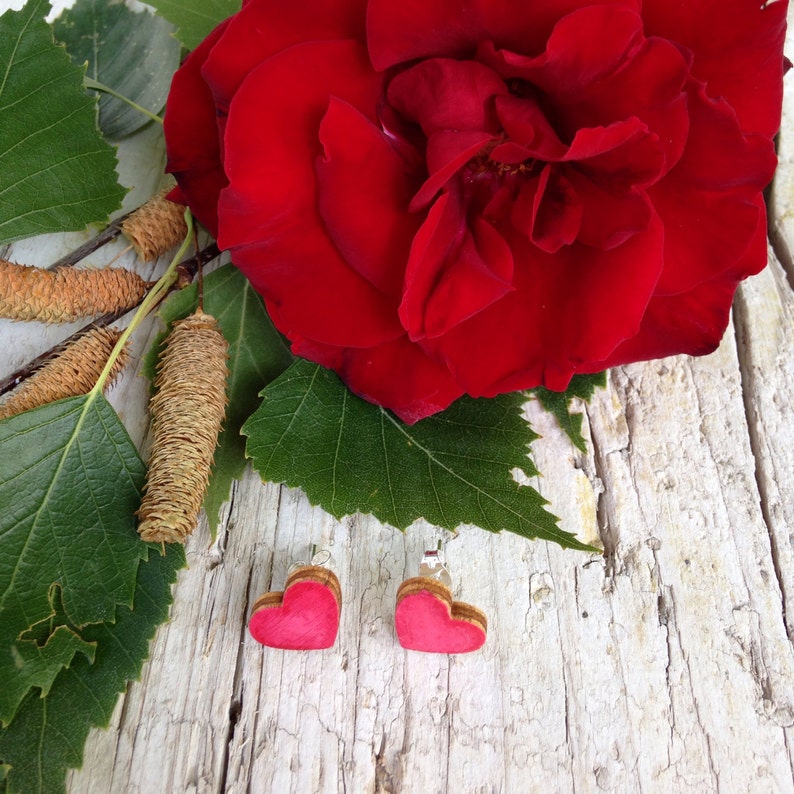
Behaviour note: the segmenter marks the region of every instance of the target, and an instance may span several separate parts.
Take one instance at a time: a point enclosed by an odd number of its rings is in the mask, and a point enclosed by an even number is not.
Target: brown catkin
[[[139,304],[147,290],[147,284],[137,273],[121,268],[87,268],[61,267],[50,270],[17,264],[0,259],[0,317],[16,320],[62,323],[102,314],[122,312]]]
[[[0,419],[4,419],[60,399],[86,394],[93,388],[121,334],[119,330],[104,328],[94,328],[79,337],[22,383],[0,406]],[[128,353],[126,346],[112,367],[107,383],[108,387],[122,370],[127,361]]]
[[[122,231],[132,244],[137,256],[144,261],[153,261],[182,242],[187,234],[187,226],[184,218],[185,206],[170,201],[165,197],[171,188],[166,188],[154,196],[130,215],[122,224]]]
[[[228,345],[215,319],[200,310],[175,324],[164,345],[155,382],[156,392],[150,403],[153,439],[143,500],[137,514],[139,518],[138,531],[143,540],[150,542],[183,542],[195,528],[208,483],[217,440],[225,412]]]

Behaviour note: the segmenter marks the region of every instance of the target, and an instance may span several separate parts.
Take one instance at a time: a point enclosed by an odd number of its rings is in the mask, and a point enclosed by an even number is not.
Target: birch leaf
[[[248,438],[247,451],[262,478],[303,489],[313,504],[317,504],[338,518],[357,512],[372,514],[384,522],[403,530],[419,518],[452,531],[462,524],[474,524],[493,532],[507,530],[529,538],[552,540],[566,547],[593,550],[559,528],[556,518],[544,509],[547,502],[535,489],[517,483],[511,473],[516,468],[531,476],[538,473],[528,456],[530,442],[537,437],[520,414],[526,398],[517,392],[490,399],[461,398],[445,411],[408,426],[383,409],[354,397],[333,373],[301,359],[263,390],[263,403],[242,429]]]
[[[581,413],[572,410],[572,405],[575,399],[589,401],[596,389],[606,387],[606,373],[602,372],[592,375],[582,375],[574,376],[565,392],[556,392],[540,387],[533,389],[531,393],[537,398],[541,406],[555,417],[559,425],[574,445],[584,453],[587,448],[586,441],[582,433],[583,417]]]
[[[21,11],[7,11],[0,18],[0,137],[0,243],[44,233],[81,230],[91,223],[106,220],[110,213],[120,207],[125,190],[117,183],[115,151],[104,140],[96,127],[95,101],[87,96],[83,87],[83,69],[72,64],[64,49],[54,43],[52,29],[43,19],[51,7],[47,0],[30,0]]]
[[[133,609],[123,606],[119,608],[114,622],[86,627],[85,637],[97,649],[93,663],[81,655],[56,678],[46,698],[29,691],[10,726],[0,732],[0,783],[5,769],[7,794],[58,794],[65,791],[65,770],[81,766],[84,745],[90,729],[108,725],[118,694],[124,691],[127,681],[138,678],[157,626],[167,619],[172,587],[178,569],[184,565],[183,547],[170,546],[162,557],[159,549],[150,549],[148,561],[138,566]]]
[[[158,13],[178,28],[176,35],[180,42],[189,50],[195,49],[198,45],[216,25],[241,9],[241,0],[149,0],[148,4],[155,8]]]
[[[134,12],[122,3],[105,0],[79,0],[73,7],[66,10],[52,23],[56,39],[64,44],[73,62],[80,66],[87,64],[87,75],[138,105],[156,114],[162,109],[168,94],[172,76],[179,64],[180,47],[173,35],[174,28],[165,20],[147,11]],[[99,96],[99,122],[102,132],[111,139],[118,139],[132,134],[151,120],[125,101],[102,92]]]
[[[0,421],[0,590],[0,721],[8,724],[24,694],[33,686],[46,690],[54,675],[79,651],[91,654],[81,630],[87,625],[113,620],[119,605],[132,605],[138,561],[147,555],[147,547],[137,536],[134,513],[139,505],[145,468],[116,413],[102,396],[88,395],[58,402]],[[64,618],[47,638],[35,629],[53,618],[61,605]],[[38,636],[34,639],[24,636],[28,632]]]

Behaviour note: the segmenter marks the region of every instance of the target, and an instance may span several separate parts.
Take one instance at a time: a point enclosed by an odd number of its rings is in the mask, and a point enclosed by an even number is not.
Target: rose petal
[[[508,165],[519,165],[532,158],[532,152],[524,146],[510,141],[496,145],[491,151],[489,157],[493,162]]]
[[[618,189],[628,190],[633,187],[647,187],[660,179],[665,160],[664,154],[659,145],[657,136],[649,132],[643,122],[634,116],[623,121],[616,122],[606,127],[595,127],[583,128],[577,132],[563,160],[575,164]]]
[[[501,298],[513,289],[511,282],[513,266],[512,254],[507,244],[498,232],[486,222],[478,218],[473,221],[455,257],[446,264],[425,304],[424,319],[424,330],[427,337],[440,336]]]
[[[420,124],[426,136],[443,130],[499,132],[499,125],[494,113],[493,97],[507,93],[507,88],[501,78],[487,66],[473,61],[458,61],[440,58],[426,60],[407,70],[398,74],[390,83],[387,94],[389,102],[405,117]]]
[[[415,237],[405,274],[404,296],[399,310],[400,318],[412,341],[441,335],[485,308],[512,290],[513,261],[509,247],[495,229],[479,218],[467,226],[460,196],[455,193],[444,193],[432,207],[424,224]]]
[[[702,282],[690,291],[676,295],[658,295],[653,297],[649,303],[638,333],[616,348],[611,355],[601,361],[590,362],[580,368],[581,372],[595,372],[629,363],[679,354],[687,354],[696,356],[709,354],[717,348],[728,325],[733,298],[739,279],[721,275],[709,281]]]
[[[759,223],[764,220],[760,193],[774,174],[775,158],[772,142],[760,136],[743,136],[732,111],[725,102],[708,99],[701,86],[692,86],[689,96],[691,126],[685,151],[677,166],[649,191],[649,195],[665,225],[665,267],[657,289],[660,294],[676,294],[688,291],[698,283],[712,279],[716,273],[729,268],[743,255],[755,237]],[[750,272],[756,272],[766,264],[766,253],[764,249],[756,252],[757,260],[751,265]]]
[[[630,119],[607,127],[580,130],[562,158],[566,165],[545,168],[539,178],[526,184],[520,192],[511,215],[512,223],[545,252],[553,253],[577,239],[582,243],[607,250],[622,244],[631,236],[646,229],[653,213],[649,198],[635,186],[644,186],[658,178],[664,163],[664,156],[657,144],[656,136],[649,134],[638,119]]]
[[[377,405],[388,406],[404,423],[411,424],[446,408],[464,392],[443,366],[426,355],[421,348],[403,336],[372,348],[333,348],[319,345],[309,340],[301,340],[292,346],[294,353],[335,370],[350,389],[364,399]]]
[[[755,0],[700,0],[696,3],[665,0],[646,0],[642,5],[647,34],[668,38],[691,50],[694,56],[692,71],[695,78],[706,83],[708,96],[723,97],[736,110],[742,130],[772,137],[779,128],[784,62],[781,56],[786,28],[787,0],[763,4]]]
[[[481,44],[477,55],[507,79],[519,79],[543,90],[543,100],[555,119],[556,133],[570,141],[579,129],[590,127],[606,127],[615,122],[633,117],[640,119],[649,131],[658,135],[660,144],[665,153],[667,170],[672,167],[680,155],[686,133],[686,104],[682,90],[687,77],[687,63],[677,48],[669,42],[658,39],[643,40],[641,19],[630,10],[597,5],[572,14],[562,20],[555,28],[542,55],[532,58],[508,51],[497,51],[488,41]]]
[[[318,130],[333,95],[356,108],[372,121],[381,88],[381,76],[371,70],[365,47],[353,41],[330,42],[312,42],[292,47],[268,60],[252,71],[237,92],[230,108],[226,136],[227,153],[225,167],[231,185],[220,196],[219,207],[220,222],[219,243],[223,249],[271,240],[283,233],[295,233],[309,225],[321,225],[316,205],[315,160],[323,153]]]
[[[643,21],[636,9],[591,4],[562,17],[551,32],[542,53],[533,59],[511,54],[510,50],[502,53],[503,64],[520,66],[520,73],[513,72],[514,76],[522,77],[558,102],[561,98],[586,92],[591,85],[599,83],[627,65],[643,41]],[[491,48],[495,50],[495,41]]]
[[[556,104],[555,111],[560,114],[563,127],[577,130],[584,127],[606,126],[618,120],[639,119],[650,134],[656,135],[657,144],[665,154],[664,172],[669,171],[681,156],[688,129],[687,103],[684,88],[687,78],[687,63],[678,50],[672,43],[659,39],[645,41],[632,57],[630,65],[618,70],[607,78],[589,86],[581,95]]]
[[[349,268],[333,248],[322,230],[311,228],[300,234],[282,236],[271,244],[265,242],[231,251],[233,262],[246,276],[255,290],[265,298],[269,315],[275,326],[291,340],[307,336],[329,345],[370,347],[395,338],[405,332],[398,320],[395,301],[377,290],[367,281]]]
[[[446,363],[455,379],[473,396],[494,396],[500,393],[542,385],[555,389],[564,389],[573,373],[579,370],[584,362],[601,361],[622,342],[637,333],[662,265],[661,253],[664,230],[655,218],[646,231],[636,235],[618,248],[605,252],[575,244],[561,249],[553,255],[546,254],[523,238],[510,239],[515,262],[513,281],[515,290],[440,338],[424,341],[426,350]]]
[[[496,97],[495,103],[496,111],[504,130],[511,140],[527,148],[531,156],[543,161],[561,160],[569,148],[562,142],[537,101],[532,98],[522,98],[515,96]]]
[[[559,169],[547,165],[538,177],[527,182],[522,188],[515,202],[511,218],[515,227],[526,234],[533,243],[547,253],[554,253],[564,246],[572,244],[579,234],[583,213],[583,203],[574,186]]]
[[[227,130],[226,168],[230,185],[222,192],[219,203],[219,246],[232,249],[233,261],[267,299],[274,324],[290,338],[305,335],[329,344],[371,346],[404,333],[396,316],[396,300],[387,298],[345,262],[327,234],[317,206],[317,189],[314,166],[323,151],[317,134],[333,94],[354,107],[374,110],[382,78],[371,70],[364,46],[352,41],[306,43],[291,48],[259,65],[241,85],[230,107]]]
[[[203,69],[204,78],[211,87],[217,106],[222,113],[226,113],[234,95],[245,77],[260,63],[293,45],[311,41],[355,39],[364,44],[365,32],[366,0],[296,0],[286,3],[281,0],[258,0],[248,3],[229,20],[228,33],[219,43],[218,49],[211,54]]]
[[[474,157],[479,153],[486,144],[493,140],[492,136],[484,132],[470,131],[468,132],[439,132],[434,134],[427,143],[427,165],[430,170],[430,175],[417,192],[409,206],[410,212],[418,212],[431,203],[439,191]]]
[[[613,190],[575,168],[569,168],[566,173],[582,203],[582,221],[578,238],[580,242],[606,251],[621,245],[632,236],[646,230],[655,214],[653,206],[646,193],[642,191]]]
[[[528,54],[535,54],[542,51],[551,29],[560,18],[581,7],[591,5],[591,0],[561,0],[515,4],[515,0],[400,0],[370,0],[368,7],[367,32],[369,49],[375,68],[382,70],[399,63],[422,57],[442,56],[456,58],[471,56],[479,42],[486,39],[492,40],[497,46]],[[600,4],[638,9],[640,0],[600,0]]]
[[[216,121],[216,114],[211,92],[201,76],[201,68],[228,25],[224,22],[213,30],[205,40],[192,52],[174,75],[164,117],[164,129],[167,159],[166,172],[173,174],[177,180],[184,200],[191,207],[191,211],[213,236],[217,236],[217,199],[227,182],[220,159],[220,146]]]
[[[187,205],[188,202],[186,197],[180,187],[176,184],[166,195],[166,199],[173,202],[178,204]]]
[[[404,271],[412,240],[421,222],[421,218],[406,211],[417,184],[417,179],[383,133],[351,106],[333,98],[320,127],[320,138],[326,154],[317,161],[318,204],[327,232],[348,264],[384,293],[399,299],[402,287]]]

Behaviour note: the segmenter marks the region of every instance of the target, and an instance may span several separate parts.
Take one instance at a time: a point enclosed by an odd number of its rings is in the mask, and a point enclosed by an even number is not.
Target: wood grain
[[[365,515],[335,521],[294,491],[263,483],[250,471],[236,488],[213,545],[204,523],[188,543],[189,567],[179,575],[171,621],[158,632],[142,677],[119,702],[109,729],[91,733],[83,770],[69,774],[70,794],[189,792],[646,792],[794,792],[794,421],[794,82],[789,74],[780,171],[771,198],[770,267],[739,289],[731,327],[717,353],[701,359],[677,357],[616,369],[585,413],[588,454],[575,451],[547,414],[530,404],[527,415],[543,437],[532,446],[543,477],[537,484],[568,531],[604,544],[605,556],[565,552],[552,545],[465,528],[445,545],[456,597],[482,609],[489,618],[488,640],[480,652],[451,658],[401,650],[393,629],[394,600],[401,581],[416,574],[423,549],[444,535],[420,522],[403,535]],[[330,650],[301,653],[262,648],[245,631],[250,606],[264,591],[283,588],[288,566],[314,543],[330,547],[344,596],[338,643]],[[110,395],[136,441],[144,442],[146,384],[128,374]],[[15,346],[9,369],[42,344],[40,332],[0,323],[0,333]],[[20,260],[40,264],[75,242],[73,234],[36,247],[14,246]],[[152,167],[148,184],[135,172],[141,191],[153,189],[157,171]],[[136,342],[138,356],[149,341],[142,333]]]

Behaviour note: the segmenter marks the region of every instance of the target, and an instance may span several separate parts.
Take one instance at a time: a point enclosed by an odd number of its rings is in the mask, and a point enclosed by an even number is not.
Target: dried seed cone
[[[94,328],[81,336],[45,364],[18,387],[0,406],[0,419],[4,419],[60,399],[86,394],[93,388],[121,334],[117,329]],[[107,383],[108,387],[122,370],[128,360],[128,351],[126,346],[114,363]]]
[[[153,440],[144,495],[138,514],[139,520],[138,531],[143,540],[150,542],[183,542],[195,527],[208,482],[218,436],[225,413],[228,345],[213,317],[198,311],[189,317],[176,323],[166,342],[159,364],[155,384],[157,391],[150,404]]]
[[[153,261],[182,242],[187,234],[187,227],[184,217],[184,207],[165,198],[171,188],[166,188],[133,212],[122,224],[122,231],[132,244],[139,258],[145,261]]]
[[[122,312],[139,304],[147,290],[147,283],[137,274],[123,268],[86,268],[64,267],[49,270],[17,264],[0,259],[0,317],[27,321],[36,320],[48,323],[63,323],[107,313]]]

